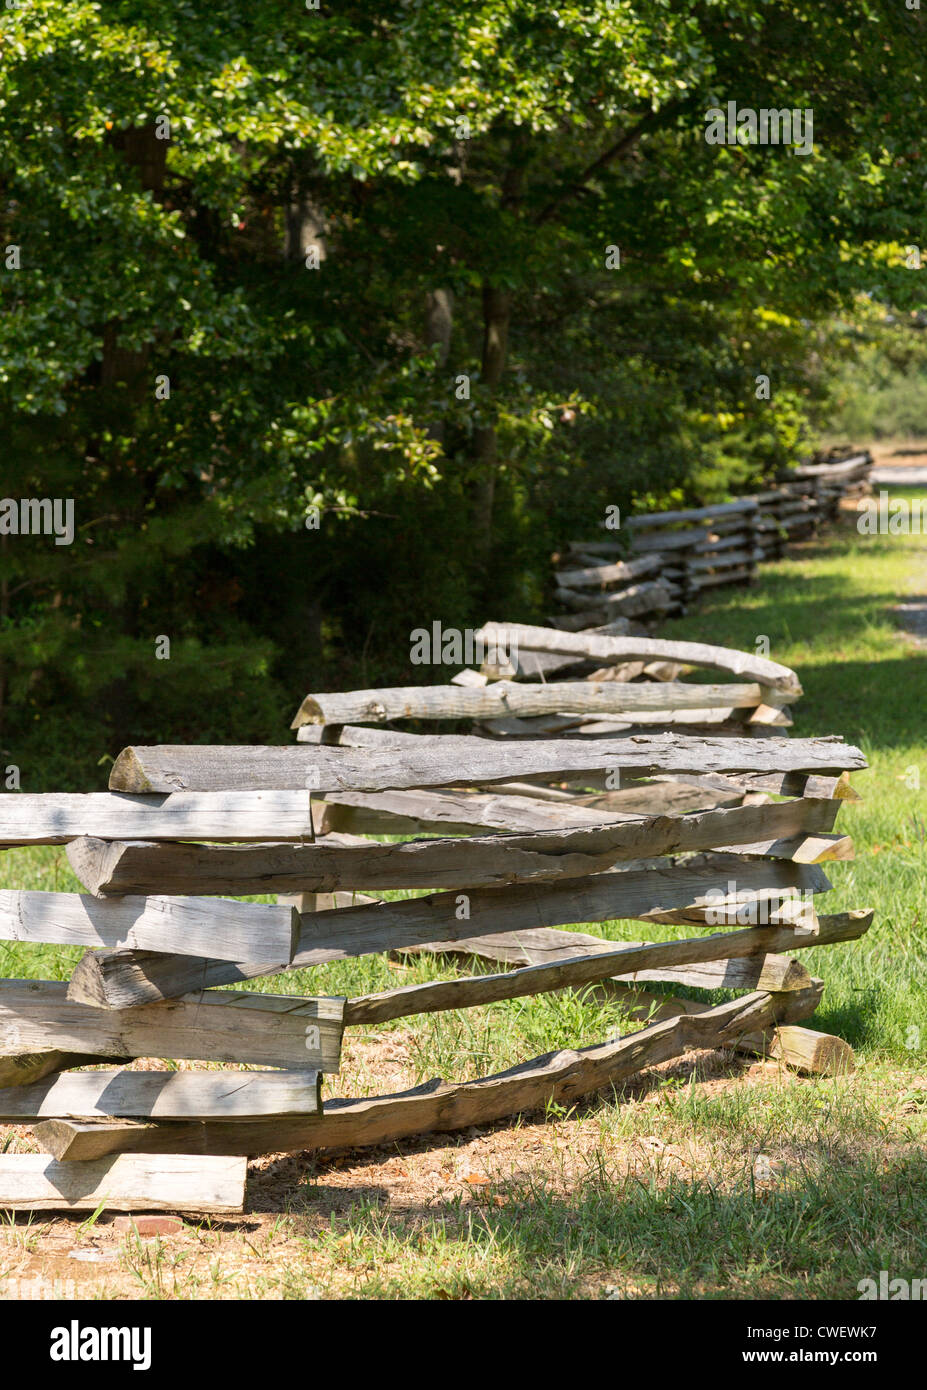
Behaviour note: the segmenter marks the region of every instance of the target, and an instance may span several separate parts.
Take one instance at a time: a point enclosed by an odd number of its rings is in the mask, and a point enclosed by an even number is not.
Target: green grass
[[[864,1055],[922,1066],[927,1052],[927,769],[927,648],[921,652],[900,635],[890,608],[911,593],[927,594],[927,535],[859,536],[852,516],[803,549],[799,556],[764,568],[755,588],[719,593],[687,618],[666,625],[666,636],[703,639],[751,650],[762,636],[769,638],[771,657],[798,670],[805,694],[794,708],[794,737],[839,734],[862,748],[871,766],[852,780],[864,801],[844,806],[837,825],[854,836],[856,861],[826,866],[835,890],[816,903],[826,911],[872,906],[876,914],[872,929],[860,942],[803,953],[802,960],[827,983],[815,1024],[841,1034]],[[911,498],[922,494],[900,488],[892,494]]]
[[[911,1279],[927,1274],[927,1193],[924,1146],[927,1123],[927,939],[927,727],[927,655],[899,636],[889,609],[907,594],[927,591],[927,536],[860,537],[851,517],[785,561],[765,567],[755,588],[719,591],[660,634],[752,649],[766,636],[771,657],[798,669],[806,694],[794,709],[796,737],[836,733],[863,747],[871,768],[853,779],[864,801],[842,807],[839,823],[857,842],[856,862],[827,866],[835,890],[816,902],[821,911],[872,906],[875,925],[861,941],[802,954],[827,987],[813,1026],[842,1035],[856,1048],[859,1071],[847,1080],[799,1080],[784,1074],[712,1089],[668,1077],[641,1095],[632,1087],[611,1100],[551,1113],[550,1142],[517,1179],[501,1170],[485,1188],[408,1212],[359,1194],[348,1211],[320,1220],[317,1196],[324,1189],[325,1160],[311,1165],[301,1198],[284,1218],[288,1257],[242,1288],[217,1252],[215,1273],[173,1281],[169,1297],[315,1297],[436,1298],[561,1297],[856,1297],[857,1282],[884,1269]],[[599,1041],[623,1023],[617,1006],[566,992],[394,1023],[416,1078],[474,1076],[552,1049]],[[354,995],[439,976],[447,964],[424,957],[399,976],[384,957],[372,956],[255,982],[266,990]],[[62,849],[42,848],[6,852],[4,886],[77,890]],[[0,943],[1,973],[64,978],[79,952]],[[682,1154],[680,1163],[630,1161],[643,1134]],[[616,939],[641,936],[640,923],[614,921],[596,929]],[[165,1296],[160,1277],[129,1262],[147,1296]],[[756,1180],[757,1154],[770,1158],[772,1177]],[[648,936],[685,934],[684,928],[648,929]]]

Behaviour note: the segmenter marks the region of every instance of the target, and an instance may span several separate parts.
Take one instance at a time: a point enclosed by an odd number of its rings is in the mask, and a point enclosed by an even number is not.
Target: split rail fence
[[[68,981],[0,980],[0,1122],[28,1126],[44,1153],[0,1154],[0,1208],[241,1211],[248,1155],[382,1143],[427,1131],[450,1131],[574,1101],[697,1048],[728,1048],[814,1071],[836,1072],[853,1066],[848,1044],[805,1027],[824,989],[799,958],[807,948],[855,940],[869,930],[871,911],[818,914],[818,896],[831,887],[823,865],[852,855],[852,843],[834,824],[864,756],[837,737],[789,739],[789,709],[802,692],[794,672],[766,658],[706,645],[490,623],[493,662],[444,686],[308,694],[296,714],[297,743],[280,747],[137,746],[122,750],[103,793],[0,796],[0,847],[63,843],[84,893],[0,892],[0,940],[88,947]],[[591,990],[617,1000],[637,1030],[592,1046],[552,1053],[465,1083],[434,1080],[391,1096],[320,1099],[339,1072],[344,1029],[559,990]],[[259,993],[248,982],[367,953],[440,956],[445,977],[354,998]],[[393,727],[407,720],[466,721],[471,732],[431,734]],[[565,929],[617,921],[642,924],[630,940]],[[206,1069],[138,1070],[127,1064],[148,1057],[210,1064]],[[688,928],[682,939],[644,939],[656,923]],[[688,993],[720,989],[738,992],[721,1005]],[[420,893],[399,901],[378,897],[395,889]],[[276,893],[275,905],[239,900]]]
[[[809,536],[822,521],[834,520],[843,498],[866,492],[873,461],[868,451],[834,462],[809,465],[793,471],[778,487],[734,502],[701,508],[631,516],[625,522],[631,542],[603,539],[571,542],[557,569],[555,596],[563,612],[549,620],[555,626],[573,630],[617,620],[648,622],[683,612],[700,591],[722,584],[754,581],[759,563],[782,557],[790,540]]]

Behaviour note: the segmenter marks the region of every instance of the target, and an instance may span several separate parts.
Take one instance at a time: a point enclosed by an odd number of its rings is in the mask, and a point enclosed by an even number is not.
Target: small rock
[[[178,1234],[185,1229],[182,1218],[170,1215],[144,1215],[134,1216],[124,1215],[116,1218],[113,1224],[116,1229],[123,1232],[136,1232],[139,1236],[148,1237]]]

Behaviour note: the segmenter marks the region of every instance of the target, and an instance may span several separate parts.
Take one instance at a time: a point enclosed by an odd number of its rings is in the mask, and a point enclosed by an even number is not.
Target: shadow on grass
[[[842,560],[846,573],[810,573],[800,563],[762,572],[759,586],[719,592],[683,618],[666,625],[664,636],[685,640],[707,640],[752,651],[760,637],[768,637],[772,656],[781,660],[784,647],[806,645],[809,655],[795,661],[805,694],[793,710],[795,736],[816,736],[835,731],[851,742],[867,740],[878,750],[922,743],[924,734],[924,708],[927,695],[927,652],[905,648],[901,616],[893,613],[894,604],[908,596],[909,584],[896,595],[879,588],[861,594],[849,583],[860,560],[856,545],[840,533],[819,543],[806,545],[792,557],[796,560]],[[922,563],[927,587],[927,547],[920,536],[873,539],[876,559],[891,544],[909,554],[911,574]],[[847,650],[858,652],[860,645],[872,646],[873,658],[845,660]],[[885,647],[893,628],[898,630],[897,656]]]
[[[803,1025],[819,1031],[837,1035],[856,1049],[877,1050],[885,1044],[885,1014],[891,1012],[893,993],[890,987],[880,982],[875,982],[862,989],[855,990],[851,999],[841,1003],[828,1006],[826,989],[824,999],[812,1019]]]
[[[899,1155],[859,1154],[849,1144],[772,1161],[771,1176],[761,1182],[753,1178],[754,1154],[744,1154],[740,1174],[723,1181],[641,1162],[634,1171],[588,1171],[566,1191],[555,1190],[538,1174],[492,1182],[473,1200],[454,1199],[390,1210],[382,1201],[358,1203],[334,1224],[362,1243],[370,1272],[353,1295],[370,1298],[523,1299],[567,1297],[742,1298],[772,1297],[859,1298],[859,1282],[889,1269],[894,1277],[921,1278],[927,1261],[927,1157],[920,1153]]]

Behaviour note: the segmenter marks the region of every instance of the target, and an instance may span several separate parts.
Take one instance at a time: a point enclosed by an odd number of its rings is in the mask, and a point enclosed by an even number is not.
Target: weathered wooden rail
[[[833,520],[844,497],[858,495],[867,488],[873,461],[868,450],[837,460],[794,469],[774,488],[730,503],[685,510],[629,516],[624,523],[629,539],[600,537],[571,543],[557,562],[555,597],[563,613],[551,619],[552,625],[572,630],[609,622],[652,621],[684,610],[701,591],[722,584],[753,581],[760,563],[782,556],[790,540],[813,534],[822,521]]]
[[[689,1048],[725,1047],[814,1071],[844,1071],[853,1065],[848,1045],[806,1027],[824,988],[799,959],[809,947],[850,942],[867,932],[873,913],[818,914],[816,897],[831,887],[823,865],[852,856],[852,841],[833,827],[863,755],[837,738],[791,740],[777,721],[802,693],[794,672],[765,658],[703,645],[489,624],[518,654],[513,670],[472,672],[450,686],[308,695],[297,712],[298,743],[274,748],[132,747],[117,758],[107,792],[71,796],[12,794],[0,796],[0,845],[62,844],[85,893],[0,893],[0,939],[89,946],[68,981],[0,980],[0,1121],[29,1125],[48,1155],[0,1155],[0,1207],[237,1210],[244,1204],[245,1156],[289,1150],[341,1148],[484,1123],[617,1087],[643,1069],[678,1058]],[[584,991],[616,1001],[633,1030],[619,1040],[533,1059],[494,1075],[368,1099],[321,1099],[322,1085],[339,1072],[343,1031],[439,1011],[483,1007],[552,990]],[[443,977],[350,999],[253,992],[245,982],[366,954],[399,952],[407,960],[424,951],[444,962]],[[687,926],[680,940],[618,939],[564,928],[616,921]],[[673,715],[690,710],[724,713],[710,733],[670,731]],[[473,733],[424,734],[393,722],[471,719]],[[741,992],[724,1004],[641,989],[641,985]],[[211,1066],[139,1071],[128,1064],[149,1057]],[[551,673],[587,662],[596,678],[548,683]],[[693,666],[726,678],[707,685],[684,678]],[[263,893],[280,895],[276,906],[236,900]],[[416,893],[393,902],[369,895],[396,891]],[[635,733],[642,712],[660,722]],[[378,844],[370,834],[417,837]],[[531,721],[565,718],[560,731]],[[608,723],[601,737],[585,720]]]

